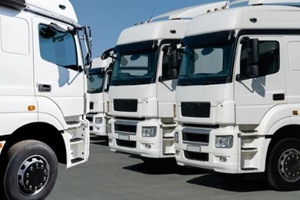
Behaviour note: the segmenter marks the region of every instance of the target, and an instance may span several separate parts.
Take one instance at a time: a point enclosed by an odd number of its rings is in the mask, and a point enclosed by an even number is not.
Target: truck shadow
[[[207,173],[202,170],[198,169],[183,167],[177,165],[175,159],[160,159],[156,161],[144,161],[140,159],[141,161],[142,162],[134,165],[123,167],[123,169],[130,170],[132,171],[150,175],[155,175],[172,174],[187,175],[191,175]]]
[[[223,180],[217,175],[213,173],[209,173],[204,175],[200,177],[194,178],[188,181],[187,182],[191,184],[201,185],[202,186],[220,189],[221,190],[225,190],[235,192],[243,192],[262,191],[273,190],[271,186],[269,184],[264,174],[260,173],[261,174],[249,174],[245,175],[243,179],[239,180],[229,179]]]
[[[108,137],[106,136],[99,136],[91,135],[90,138],[90,143],[93,144],[97,145],[108,146]]]

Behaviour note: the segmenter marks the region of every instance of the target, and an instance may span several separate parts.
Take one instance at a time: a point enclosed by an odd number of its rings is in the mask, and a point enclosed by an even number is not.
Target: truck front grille
[[[207,129],[185,128],[182,131],[182,139],[184,143],[201,143],[203,145],[208,145],[209,143],[209,134],[210,130]]]
[[[136,131],[137,127],[135,126],[120,124],[115,124],[115,132],[125,132],[129,134],[136,134]]]
[[[182,116],[187,117],[205,118],[209,118],[210,116],[210,103],[208,102],[181,102],[181,112]]]
[[[137,127],[138,121],[124,120],[116,120],[114,124],[114,127],[115,133],[119,134],[132,135],[136,135],[137,129]]]
[[[115,111],[128,112],[137,112],[137,107],[138,103],[137,99],[114,99],[114,109]]]
[[[134,141],[129,141],[121,140],[117,139],[116,141],[118,146],[126,147],[131,148],[136,148],[136,142]]]
[[[209,154],[207,153],[202,153],[192,152],[184,151],[184,155],[186,159],[195,160],[207,162],[209,161]]]

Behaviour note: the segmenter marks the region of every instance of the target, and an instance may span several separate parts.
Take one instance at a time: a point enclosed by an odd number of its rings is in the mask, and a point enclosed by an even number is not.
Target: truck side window
[[[256,77],[260,77],[276,73],[279,71],[280,64],[279,55],[279,43],[276,41],[259,41],[259,61],[258,63],[259,75]],[[243,44],[242,49],[240,63],[240,73],[243,80],[248,79],[250,79],[247,72],[248,64],[248,55],[249,57],[248,50],[248,46],[245,44]]]
[[[54,29],[47,25],[41,24],[39,26],[39,36],[40,54],[43,59],[50,62],[60,66],[76,70],[78,69],[77,64],[76,48],[74,39],[73,35],[69,32],[60,32]]]

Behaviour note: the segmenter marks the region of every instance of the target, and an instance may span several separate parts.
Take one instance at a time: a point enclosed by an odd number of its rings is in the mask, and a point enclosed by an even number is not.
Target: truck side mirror
[[[249,78],[254,78],[259,76],[259,64],[258,66],[259,60],[259,41],[257,38],[251,39],[249,37],[245,37],[241,39],[242,48],[242,52],[245,55],[241,56],[241,74],[237,74],[236,76],[236,80],[239,81]]]
[[[103,52],[102,56],[101,54],[101,59],[104,60],[111,56],[111,52],[115,49],[113,48],[111,48]]]
[[[246,70],[249,77],[252,78],[257,77],[259,74],[259,69],[258,65],[259,59],[259,41],[256,37],[255,39],[250,39],[249,42],[248,54],[249,58],[248,62],[248,66],[247,70]]]
[[[166,54],[169,55],[173,54],[177,49],[177,43],[172,43],[174,44],[171,44],[167,47]]]
[[[167,74],[168,78],[173,79],[177,78],[178,76],[178,72],[176,68],[173,68],[169,69],[169,70]]]
[[[89,65],[91,65],[92,61],[92,47],[91,30],[89,26],[85,26],[84,28],[86,40],[86,43],[88,48],[88,52],[87,57],[90,57],[85,60],[87,60]]]

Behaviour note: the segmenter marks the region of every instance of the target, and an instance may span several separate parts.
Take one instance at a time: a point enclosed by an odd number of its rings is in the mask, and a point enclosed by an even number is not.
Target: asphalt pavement
[[[178,167],[173,159],[156,163],[144,163],[141,159],[120,153],[115,153],[110,151],[105,138],[92,136],[91,141],[90,157],[87,163],[66,170],[64,165],[59,165],[59,172],[57,181],[53,190],[46,200],[203,200],[254,200],[299,200],[300,196],[300,191],[284,192],[274,191],[269,185],[262,174],[249,175],[240,181],[228,180],[230,181],[223,181],[216,175],[203,170]]]

